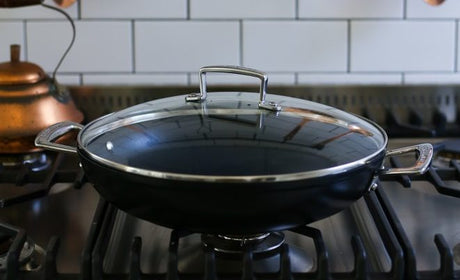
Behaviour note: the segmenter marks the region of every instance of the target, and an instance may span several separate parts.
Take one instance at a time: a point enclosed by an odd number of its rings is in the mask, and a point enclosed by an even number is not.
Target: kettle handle
[[[40,147],[53,151],[71,153],[77,153],[77,148],[70,146],[53,142],[55,140],[73,130],[82,130],[84,126],[78,123],[73,122],[69,121],[65,121],[54,124],[43,130],[36,136],[35,141],[35,146]]]

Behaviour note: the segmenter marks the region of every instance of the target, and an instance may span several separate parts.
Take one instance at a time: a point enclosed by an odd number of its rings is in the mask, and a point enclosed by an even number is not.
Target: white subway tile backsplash
[[[61,13],[44,7],[39,5],[34,5],[36,6],[31,6],[16,8],[0,9],[0,19],[22,19],[20,20],[27,19],[62,19],[65,17]],[[76,18],[78,14],[78,6],[79,5],[75,4],[65,9],[65,12],[71,16],[72,18]],[[44,3],[52,6],[57,7],[53,0],[45,0]]]
[[[187,85],[188,81],[188,76],[185,74],[117,74],[88,74],[83,76],[83,84],[86,85]]]
[[[238,22],[234,21],[173,21],[151,22],[140,21],[135,23],[135,46],[136,72],[143,72],[155,71],[162,72],[194,72],[204,65],[221,64],[238,65],[240,57],[239,28]]]
[[[326,85],[330,84],[339,85],[371,85],[369,84],[378,85],[394,85],[401,84],[402,78],[402,74],[355,74],[349,73],[345,74],[298,74],[298,85]]]
[[[460,73],[426,73],[414,74],[408,73],[410,74],[405,74],[404,84],[411,85],[436,85],[445,84],[443,85],[450,84],[460,84]]]
[[[458,72],[460,69],[460,61],[459,57],[460,53],[460,45],[459,47],[460,41],[460,36],[459,23],[457,20],[456,25],[456,30],[457,36],[455,41],[456,53],[456,67],[455,71]]]
[[[127,21],[80,21],[76,23],[77,37],[73,47],[64,61],[60,69],[61,72],[132,72],[132,61],[131,22]],[[29,58],[37,62],[47,71],[52,71],[67,47],[71,38],[71,30],[65,21],[27,21],[28,49]]]
[[[197,71],[204,65],[241,65],[258,69],[269,73],[269,85],[295,85],[434,84],[460,84],[460,12],[460,1],[449,0],[437,7],[429,6],[422,0],[190,0],[80,0],[65,10],[76,21],[77,35],[75,44],[61,66],[58,79],[64,85],[198,85]],[[52,72],[71,39],[70,25],[61,14],[38,5],[24,8],[0,9],[0,62],[9,60],[9,44],[22,45],[21,59],[39,64],[48,72]],[[208,82],[218,84],[256,84],[253,78],[223,75],[211,76]],[[53,0],[44,0],[46,4],[56,6]]]
[[[345,71],[347,67],[347,23],[344,21],[317,21],[313,22],[299,21],[245,21],[243,24],[243,60],[244,64],[267,71]]]
[[[203,19],[203,18],[210,19],[229,18],[233,19],[246,18],[260,18],[264,19],[271,18],[295,18],[296,14],[295,7],[295,0],[217,0],[190,0],[190,16],[193,20],[194,18]]]
[[[80,75],[64,74],[60,74],[56,76],[56,78],[59,84],[61,84],[65,86],[77,86],[81,85],[81,80]],[[53,73],[49,73],[50,77],[52,74]]]
[[[21,45],[21,51],[20,60],[26,60],[24,48],[24,24],[21,22],[14,21],[16,22],[0,22],[0,38],[2,38],[0,41],[0,62],[10,61],[10,44],[17,44]]]
[[[428,19],[445,18],[460,18],[460,1],[446,1],[438,6],[434,6],[428,5],[425,1],[419,0],[407,0],[407,18],[424,18]]]
[[[322,1],[314,0],[299,0],[299,17],[302,18],[376,18],[402,18],[403,14],[404,0],[387,0],[383,1],[379,0],[320,0]]]
[[[186,18],[187,14],[187,0],[132,0],[128,1],[124,0],[89,0],[81,2],[81,14],[82,18],[108,18],[112,19],[117,18],[130,18],[134,19],[145,18]]]
[[[453,71],[455,58],[455,22],[450,21],[355,21],[351,25],[351,46],[350,59],[351,71],[380,71],[385,72],[422,71]]]

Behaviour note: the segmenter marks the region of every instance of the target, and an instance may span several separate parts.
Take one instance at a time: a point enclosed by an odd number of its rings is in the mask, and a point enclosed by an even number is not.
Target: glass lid
[[[352,165],[361,165],[370,158],[381,152],[386,146],[386,135],[379,127],[357,116],[320,104],[300,99],[268,94],[266,99],[276,102],[274,111],[262,108],[257,93],[220,92],[208,94],[206,100],[199,102],[187,102],[184,95],[151,101],[114,113],[90,123],[80,132],[79,139],[80,147],[94,159],[108,165],[122,170],[145,175],[178,174],[196,176],[227,177],[289,175],[311,173],[307,176],[322,175],[347,169]]]

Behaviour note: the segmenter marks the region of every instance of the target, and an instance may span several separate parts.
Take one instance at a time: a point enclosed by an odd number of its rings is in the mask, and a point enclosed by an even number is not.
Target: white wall
[[[422,0],[123,0],[82,0],[66,10],[76,21],[77,39],[69,55],[61,66],[58,77],[61,83],[79,85],[112,84],[162,85],[169,84],[188,85],[197,83],[196,73],[201,66],[215,64],[241,65],[262,70],[269,74],[269,84],[460,84],[459,35],[460,1],[448,0],[440,7],[431,7]],[[70,26],[60,14],[40,6],[0,10],[0,62],[9,60],[9,45],[15,43],[23,45],[22,57],[41,66],[51,72],[68,44],[71,32]],[[218,83],[249,83],[253,80],[219,75],[212,81]]]

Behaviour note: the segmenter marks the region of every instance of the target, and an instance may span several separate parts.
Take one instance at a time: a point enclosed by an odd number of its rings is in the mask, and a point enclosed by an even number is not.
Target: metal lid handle
[[[200,94],[191,94],[185,97],[187,102],[199,102],[205,100],[207,97],[207,92],[206,73],[210,72],[217,73],[226,73],[242,75],[248,76],[255,77],[260,79],[260,87],[259,108],[262,108],[274,111],[280,111],[282,107],[273,102],[265,102],[266,91],[268,80],[266,73],[254,69],[238,66],[206,66],[201,68],[199,72],[200,88]]]

